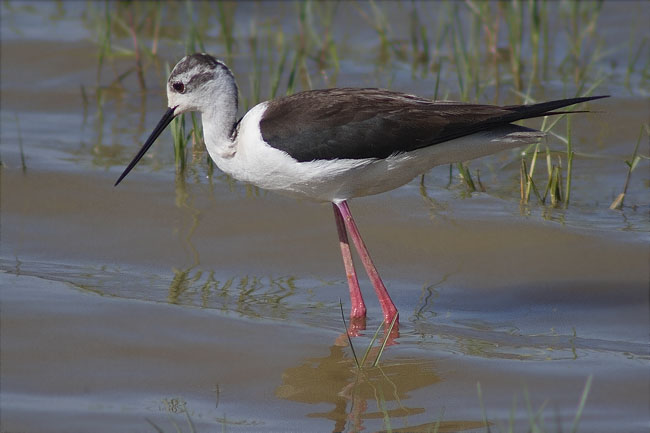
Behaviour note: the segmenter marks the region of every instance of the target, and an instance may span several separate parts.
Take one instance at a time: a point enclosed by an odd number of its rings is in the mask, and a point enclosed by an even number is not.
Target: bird
[[[350,236],[375,291],[386,323],[398,323],[399,313],[374,264],[349,208],[349,199],[382,193],[399,187],[438,165],[470,160],[506,149],[538,142],[546,133],[512,123],[524,119],[583,111],[555,111],[561,108],[605,97],[609,95],[570,98],[526,105],[499,106],[449,101],[436,101],[414,95],[376,88],[332,88],[303,91],[257,104],[238,120],[238,87],[233,73],[224,62],[205,52],[184,56],[173,68],[166,83],[168,108],[142,147],[115,182],[116,187],[137,164],[174,117],[187,112],[201,112],[205,147],[218,168],[238,180],[269,190],[319,202],[331,202],[350,295],[350,317],[354,320],[365,320],[367,311],[352,258]]]

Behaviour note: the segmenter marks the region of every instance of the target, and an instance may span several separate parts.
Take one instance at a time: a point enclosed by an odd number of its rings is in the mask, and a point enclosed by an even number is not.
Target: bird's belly
[[[254,147],[239,147],[235,155],[227,160],[216,160],[218,166],[236,178],[262,188],[302,198],[319,201],[335,201],[376,194],[398,188],[437,165],[467,160],[493,153],[499,150],[523,145],[538,140],[544,134],[519,126],[509,125],[505,127],[479,133],[409,152],[405,152],[378,159],[347,159],[317,160],[306,162],[298,162],[286,153],[258,141]]]
[[[260,158],[258,152],[253,159],[249,158],[239,165],[247,169],[230,171],[234,177],[262,188],[309,200],[322,201],[335,201],[376,194],[388,191],[403,185],[428,168],[428,164],[416,161],[404,164],[409,159],[407,154],[385,159],[354,159],[320,160],[305,162],[298,162],[287,156],[288,161],[283,158]]]

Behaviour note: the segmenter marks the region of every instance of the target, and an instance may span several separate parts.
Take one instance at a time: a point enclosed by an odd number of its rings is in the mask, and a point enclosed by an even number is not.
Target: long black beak
[[[174,112],[176,107],[172,108],[168,108],[166,112],[140,150],[123,172],[113,186],[117,186],[122,180],[137,164],[158,137],[173,119],[175,116]]]

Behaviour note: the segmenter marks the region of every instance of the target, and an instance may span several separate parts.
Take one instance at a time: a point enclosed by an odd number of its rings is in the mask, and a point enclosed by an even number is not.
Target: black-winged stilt
[[[232,72],[224,63],[207,54],[196,53],[183,58],[172,70],[167,85],[168,109],[143,146],[118,179],[115,186],[128,174],[174,117],[184,112],[197,111],[201,113],[206,148],[218,167],[235,178],[263,188],[314,200],[332,202],[350,294],[352,319],[365,317],[366,309],[359,286],[348,241],[349,232],[378,297],[386,322],[390,324],[398,312],[373,263],[348,207],[347,199],[389,191],[403,185],[436,165],[469,160],[505,149],[532,143],[544,136],[543,132],[512,124],[518,120],[562,113],[553,110],[606,96],[572,98],[529,105],[497,106],[444,101],[433,101],[415,96],[381,89],[341,88],[307,91],[257,104],[237,122],[238,89]]]

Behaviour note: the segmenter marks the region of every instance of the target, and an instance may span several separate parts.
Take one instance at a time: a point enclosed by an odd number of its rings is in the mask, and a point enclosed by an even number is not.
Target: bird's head
[[[220,105],[220,98],[234,98],[236,106],[237,90],[233,74],[226,65],[209,54],[201,53],[196,53],[187,56],[180,60],[171,72],[167,84],[168,107],[174,110],[174,116],[185,112],[194,111],[202,112],[211,106]]]
[[[118,185],[121,181],[141,159],[162,132],[176,116],[186,112],[197,111],[204,113],[209,110],[220,107],[223,112],[228,112],[234,117],[237,110],[237,103],[238,90],[232,73],[226,65],[209,54],[201,53],[196,53],[185,57],[178,62],[171,72],[166,86],[168,102],[168,109],[140,150],[123,172],[114,185]]]

